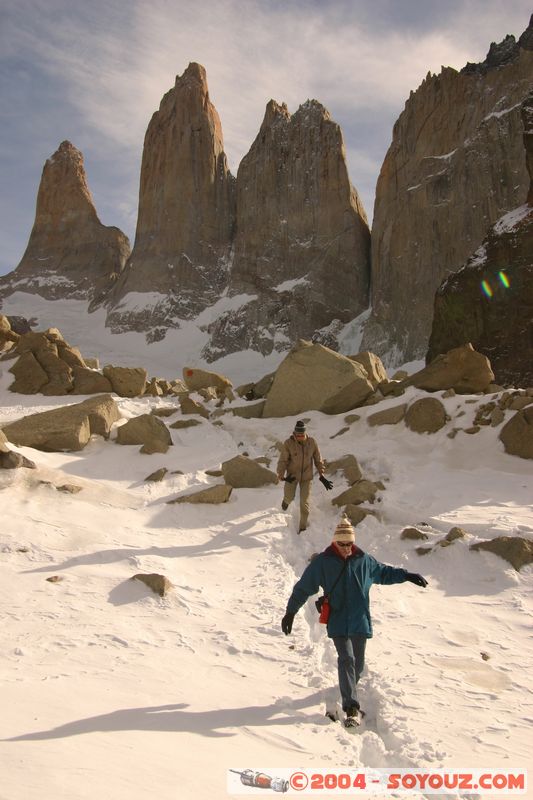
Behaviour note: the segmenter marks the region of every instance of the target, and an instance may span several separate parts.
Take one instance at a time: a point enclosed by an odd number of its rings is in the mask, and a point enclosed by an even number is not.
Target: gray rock
[[[474,350],[470,343],[452,349],[445,353],[438,355],[423,369],[402,381],[400,385],[404,388],[411,386],[431,392],[453,388],[458,394],[470,394],[478,392],[484,392],[493,381],[494,377],[489,360],[486,356]]]
[[[326,473],[333,475],[340,470],[350,486],[362,479],[362,472],[355,456],[351,454],[347,454],[332,461],[328,461],[326,465]]]
[[[11,451],[4,451],[0,450],[0,469],[11,469],[24,468],[35,469],[36,465],[35,463],[21,454]]]
[[[164,423],[156,417],[150,414],[144,414],[133,418],[117,429],[117,444],[126,445],[142,444],[141,452],[146,454],[161,453],[166,453],[168,449],[172,444],[172,439],[169,431]]]
[[[189,397],[181,397],[179,402],[183,414],[197,414],[205,418],[209,418],[209,412],[202,404],[195,401]]]
[[[45,451],[82,450],[92,434],[101,435],[108,439],[111,426],[120,416],[117,405],[109,395],[103,395],[69,406],[26,416],[3,427],[3,431],[8,440],[19,446],[26,446]]]
[[[199,420],[195,419],[180,419],[177,420],[169,426],[172,429],[185,429],[203,424]]]
[[[131,579],[140,581],[143,583],[155,593],[162,597],[166,596],[173,587],[172,583],[163,574],[152,573],[148,574],[140,573],[133,576]]]
[[[513,566],[516,571],[520,571],[521,567],[533,563],[533,541],[520,537],[512,537],[502,536],[491,540],[478,543],[471,545],[469,550],[478,551],[489,551],[499,556],[507,561]]]
[[[446,412],[442,403],[437,398],[421,398],[410,405],[405,415],[405,424],[411,430],[418,433],[434,433],[443,427],[446,422]]]
[[[154,482],[159,482],[163,480],[169,469],[163,467],[153,472],[145,478],[145,481]]]
[[[502,428],[498,437],[502,442],[507,453],[523,458],[529,459],[533,459],[533,406],[529,406],[521,411],[517,411],[511,418]]]
[[[372,414],[367,417],[367,423],[372,427],[382,425],[393,425],[399,423],[404,418],[408,404],[401,404]]]
[[[228,501],[234,488],[225,483],[223,484],[218,484],[202,490],[185,495],[180,496],[168,502],[168,504],[184,503],[203,504],[220,504]]]
[[[263,417],[277,417],[294,415],[314,409],[330,414],[342,413],[361,405],[372,392],[372,387],[360,365],[319,344],[314,344],[302,340],[286,357],[277,369],[272,386],[267,396]]]
[[[354,484],[347,490],[342,493],[331,501],[334,505],[338,506],[352,504],[357,505],[366,502],[374,502],[377,492],[380,488],[377,484],[367,480],[363,479]]]
[[[144,368],[117,367],[112,365],[106,365],[103,369],[103,374],[110,382],[115,393],[122,397],[135,397],[143,395],[146,387],[147,373]]]
[[[403,529],[401,533],[400,538],[406,540],[426,540],[429,538],[427,534],[413,527],[408,527]]]
[[[222,463],[221,468],[225,482],[234,488],[255,488],[271,484],[275,484],[278,482],[276,473],[262,466],[255,461],[243,455],[238,455],[231,459]]]

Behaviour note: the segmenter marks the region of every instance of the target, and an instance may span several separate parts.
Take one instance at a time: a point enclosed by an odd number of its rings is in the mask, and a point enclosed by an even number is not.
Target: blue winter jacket
[[[339,577],[344,565],[344,560],[335,547],[331,544],[327,549],[315,557],[304,571],[300,579],[295,585],[287,605],[287,611],[296,614],[310,596],[318,592],[321,587],[328,596],[330,605],[330,614],[327,626],[328,637],[346,636],[361,634],[368,638],[372,637],[372,625],[369,607],[369,590],[373,583],[384,584],[405,583],[407,571],[380,563],[376,559],[354,546],[340,578]]]

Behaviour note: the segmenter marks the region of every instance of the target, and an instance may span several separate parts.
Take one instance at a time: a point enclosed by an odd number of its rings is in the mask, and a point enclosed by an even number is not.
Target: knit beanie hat
[[[336,528],[333,537],[333,542],[349,542],[347,541],[355,542],[355,534],[354,529],[346,515],[343,515]]]
[[[306,427],[304,421],[300,420],[296,422],[294,429],[294,433],[297,434],[304,434],[306,431]]]

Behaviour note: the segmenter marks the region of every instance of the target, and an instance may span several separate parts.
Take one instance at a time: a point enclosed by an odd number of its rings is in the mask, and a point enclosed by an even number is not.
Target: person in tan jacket
[[[307,435],[305,424],[302,420],[296,422],[293,433],[283,444],[277,466],[277,476],[280,481],[285,481],[284,495],[281,506],[282,510],[286,510],[295,497],[298,484],[300,488],[300,512],[299,533],[307,528],[309,512],[309,499],[314,464],[319,474],[319,479],[328,490],[332,488],[332,483],[323,476],[325,466],[315,439]]]

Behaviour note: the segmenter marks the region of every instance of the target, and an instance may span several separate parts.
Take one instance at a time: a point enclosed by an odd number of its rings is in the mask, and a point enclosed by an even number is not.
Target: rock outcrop
[[[115,332],[128,329],[152,330],[152,337],[159,334],[153,328],[161,325],[160,338],[168,326],[179,327],[179,319],[189,319],[217,300],[227,283],[231,242],[235,219],[235,181],[228,169],[218,113],[209,98],[205,68],[192,62],[181,76],[177,76],[174,87],[164,95],[158,111],[154,113],[146,132],[141,169],[138,218],[134,248],[126,268],[113,293],[107,323]],[[145,293],[140,299],[136,293]]]
[[[349,179],[341,130],[323,106],[315,100],[306,101],[292,117],[285,106],[270,100],[259,134],[239,166],[237,178],[237,211],[234,261],[230,276],[229,293],[235,299],[234,307],[209,325],[210,342],[203,352],[208,361],[225,354],[250,348],[267,355],[274,349],[285,350],[300,338],[313,339],[329,346],[336,346],[335,332],[368,306],[370,235],[363,206]]]
[[[530,177],[528,202],[505,215],[492,227],[482,244],[461,269],[446,279],[440,286],[435,294],[433,323],[426,360],[432,360],[439,354],[469,340],[479,352],[489,357],[496,380],[501,385],[533,386],[533,110],[533,90],[522,103],[523,139],[526,150],[526,163]]]
[[[520,105],[530,90],[533,80],[533,17],[528,30],[516,44],[512,36],[501,46],[492,46],[487,60],[480,65],[469,65],[460,72],[446,66],[438,76],[429,74],[417,91],[411,95],[394,127],[393,140],[382,167],[377,186],[372,235],[372,283],[373,313],[365,329],[363,347],[388,358],[389,364],[421,357],[427,350],[434,294],[444,277],[458,269],[481,243],[490,225],[524,201],[529,183],[523,152]]]
[[[38,192],[35,220],[27,248],[19,264],[14,271],[0,279],[0,299],[18,290],[38,295],[48,299],[74,298],[94,300],[101,297],[122,270],[130,253],[129,239],[117,228],[105,226],[99,220],[87,183],[82,154],[68,141],[63,141],[57,150],[45,163]]]

